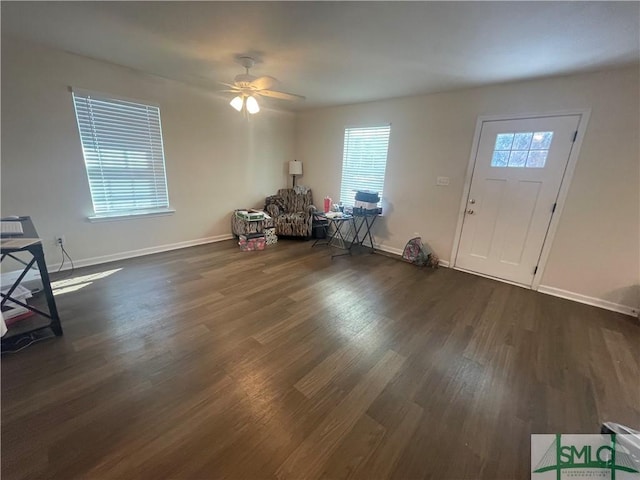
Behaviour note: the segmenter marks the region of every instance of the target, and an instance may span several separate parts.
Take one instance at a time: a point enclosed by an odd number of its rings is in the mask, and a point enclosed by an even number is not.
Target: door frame
[[[591,113],[591,109],[574,109],[541,113],[521,114],[480,115],[477,119],[475,131],[461,199],[456,230],[451,255],[451,268],[464,271],[466,270],[456,267],[457,258],[467,204],[471,186],[483,123],[490,121],[503,121],[562,116],[580,116],[576,139],[573,144],[561,183],[555,211],[551,218],[545,239],[543,243],[537,270],[532,281],[531,290],[538,290],[552,246],[555,235],[562,213],[579,156],[580,151]],[[488,277],[507,283],[512,283],[519,286],[524,286],[496,277]],[[475,272],[468,272],[482,276],[488,276]]]

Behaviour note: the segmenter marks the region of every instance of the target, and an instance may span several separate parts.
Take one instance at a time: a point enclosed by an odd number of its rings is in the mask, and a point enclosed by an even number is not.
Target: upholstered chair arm
[[[275,218],[278,216],[282,213],[280,209],[277,205],[273,204],[271,204],[266,206],[266,211],[271,218]]]
[[[307,212],[305,212],[309,215],[313,215],[317,210],[317,208],[313,205],[309,205],[307,208]]]

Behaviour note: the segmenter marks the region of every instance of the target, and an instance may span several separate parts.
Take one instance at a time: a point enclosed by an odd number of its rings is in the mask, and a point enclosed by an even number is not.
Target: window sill
[[[167,208],[161,209],[154,209],[135,211],[111,213],[107,214],[100,214],[87,217],[90,222],[102,222],[106,221],[129,220],[143,217],[171,215],[175,213],[175,209]]]

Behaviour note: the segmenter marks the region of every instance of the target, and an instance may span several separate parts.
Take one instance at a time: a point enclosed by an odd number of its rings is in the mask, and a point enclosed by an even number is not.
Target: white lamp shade
[[[249,96],[246,101],[246,107],[249,114],[254,114],[259,112],[260,108],[257,101],[254,96]]]
[[[292,175],[302,175],[303,170],[302,163],[303,162],[295,161],[290,161],[289,164],[289,174]]]
[[[231,106],[235,109],[240,112],[242,110],[243,104],[243,98],[239,96],[236,96],[230,103]]]

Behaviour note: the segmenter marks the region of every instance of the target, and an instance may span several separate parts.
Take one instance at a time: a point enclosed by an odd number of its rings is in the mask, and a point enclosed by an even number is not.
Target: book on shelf
[[[31,317],[35,315],[35,312],[33,312],[25,309],[24,308],[25,312],[16,316],[12,317],[9,318],[5,317],[5,312],[2,313],[5,323],[5,325],[8,327],[20,321]]]

